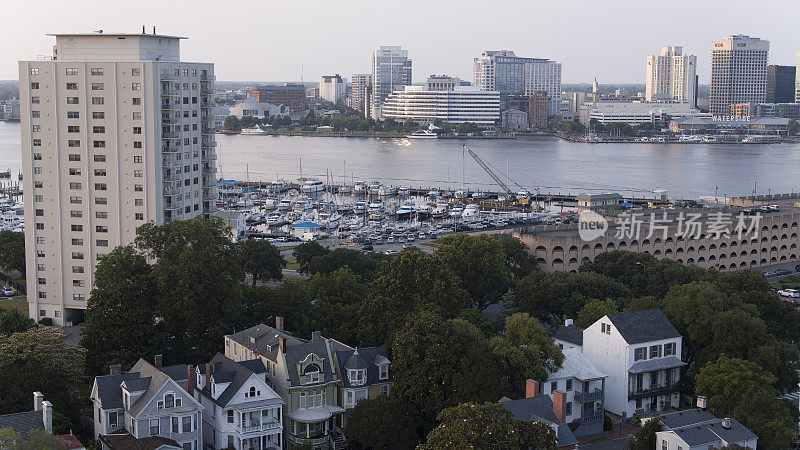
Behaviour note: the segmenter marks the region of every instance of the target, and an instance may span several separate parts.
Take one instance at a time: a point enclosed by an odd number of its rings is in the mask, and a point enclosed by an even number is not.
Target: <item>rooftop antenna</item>
[[[304,77],[303,79],[304,72],[303,74],[304,70],[304,66],[305,65],[301,64],[301,84],[305,83],[304,82]]]
[[[99,30],[95,30],[94,32],[98,34],[102,34],[103,32],[103,30],[101,29]]]
[[[142,34],[146,34],[145,27],[146,29],[145,25],[142,25]]]
[[[153,34],[156,35],[156,28],[157,27],[153,26]]]

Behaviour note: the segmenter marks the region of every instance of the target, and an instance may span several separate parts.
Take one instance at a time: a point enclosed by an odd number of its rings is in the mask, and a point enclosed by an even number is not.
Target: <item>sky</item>
[[[35,59],[40,55],[51,55],[54,39],[45,34],[98,31],[139,33],[145,24],[148,31],[189,37],[182,44],[182,60],[214,62],[217,81],[301,81],[318,81],[321,75],[338,73],[349,79],[352,73],[371,72],[371,51],[381,45],[402,45],[413,60],[413,82],[422,82],[429,74],[446,74],[472,81],[472,59],[485,50],[513,50],[519,56],[551,58],[562,63],[562,83],[589,83],[596,77],[600,84],[629,83],[644,84],[646,55],[658,53],[661,45],[682,45],[685,53],[697,55],[700,83],[709,82],[711,42],[733,34],[746,34],[770,40],[770,64],[794,65],[800,42],[796,17],[800,16],[799,0],[674,0],[659,2],[648,0],[502,0],[493,2],[466,0],[349,0],[327,1],[305,0],[187,0],[123,2],[119,0],[3,0],[4,24],[0,29],[0,80],[18,79],[17,61]]]

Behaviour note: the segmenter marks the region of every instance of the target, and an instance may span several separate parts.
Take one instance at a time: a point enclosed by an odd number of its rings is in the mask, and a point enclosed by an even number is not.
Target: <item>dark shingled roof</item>
[[[553,336],[552,335],[553,339],[556,339],[571,343],[582,347],[583,341],[583,334],[584,328],[574,325],[567,325],[557,330]]]
[[[241,362],[236,362],[228,358],[221,353],[217,353],[212,359],[212,376],[215,382],[220,383],[230,383],[218,397],[214,399],[209,390],[204,387],[197,391],[214,403],[224,408],[253,374],[263,374],[267,371],[261,359],[250,360]],[[203,373],[203,366],[199,366],[199,370]],[[259,377],[263,380],[263,376]]]
[[[542,395],[516,400],[510,400],[504,397],[498,401],[511,412],[516,420],[531,421],[537,421],[549,424],[556,425],[557,431],[558,447],[577,444],[578,440],[567,424],[562,424],[553,411],[553,406],[552,399],[547,395]]]
[[[366,385],[371,385],[377,383],[386,383],[391,381],[392,377],[391,364],[389,371],[389,378],[385,380],[379,380],[379,371],[377,363],[385,361],[390,362],[386,356],[386,349],[382,346],[377,347],[367,347],[354,350],[338,351],[335,358],[337,361],[343,387],[351,387],[346,369],[366,369]]]
[[[715,443],[721,441],[729,443],[740,443],[750,440],[757,439],[757,436],[735,419],[731,419],[731,426],[727,429],[722,427],[722,420],[707,411],[695,409],[666,414],[659,418],[664,426],[665,431],[672,431],[691,446],[696,446]]]
[[[612,323],[628,344],[634,344],[659,340],[682,337],[679,333],[659,309],[646,309],[648,310],[635,311],[612,314],[607,316]]]
[[[100,435],[98,439],[112,450],[156,450],[164,448],[175,448],[180,449],[181,447],[176,441],[162,437],[150,437],[138,439],[133,437],[130,433],[122,434]]]
[[[117,375],[111,375],[99,376],[94,379],[97,385],[97,395],[100,401],[102,408],[106,410],[123,408],[122,396],[122,392],[120,388],[122,382],[139,378],[139,373],[135,372],[130,372]]]
[[[28,440],[30,437],[29,432],[33,430],[44,430],[43,417],[43,411],[30,411],[28,412],[16,413],[12,414],[0,415],[0,429],[10,427],[20,434],[23,439]]]

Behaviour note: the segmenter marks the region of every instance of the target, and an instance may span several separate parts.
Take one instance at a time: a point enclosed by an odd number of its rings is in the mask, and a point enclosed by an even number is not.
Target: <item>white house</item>
[[[695,409],[666,414],[656,419],[662,421],[663,431],[656,432],[656,450],[702,450],[723,448],[734,444],[747,448],[755,450],[757,446],[758,437],[736,420],[728,418],[719,419],[706,410]]]
[[[584,328],[574,325],[572,319],[567,319],[565,322],[565,326],[557,330],[552,337],[553,337],[554,343],[559,346],[560,349],[564,350],[574,348],[576,348],[582,351],[583,341],[583,334]]]
[[[548,395],[552,399],[556,413],[564,424],[573,424],[573,431],[576,436],[603,432],[604,408],[604,389],[606,375],[595,368],[584,356],[579,348],[570,348],[563,351],[564,359],[559,370],[549,373],[547,381],[541,383],[531,380],[527,380],[526,391],[526,396]]]
[[[583,331],[583,355],[600,371],[607,375],[605,386],[605,409],[624,418],[637,414],[659,411],[671,406],[679,407],[679,383],[681,376],[681,368],[687,364],[681,362],[682,337],[659,309],[637,311],[606,315]]]
[[[219,353],[210,362],[196,368],[196,384],[195,397],[204,407],[203,415],[204,429],[203,439],[205,446],[217,449],[232,448],[239,450],[283,449],[283,425],[282,408],[285,403],[267,382],[266,367],[261,359],[254,359],[236,362]]]
[[[91,393],[94,416],[94,437],[100,441],[104,450],[127,448],[138,446],[142,448],[180,448],[184,450],[198,450],[202,448],[202,405],[193,398],[193,366],[185,364],[163,367],[161,356],[155,356],[155,365],[140,359],[128,373],[121,374],[120,365],[112,366],[110,375],[95,377]]]

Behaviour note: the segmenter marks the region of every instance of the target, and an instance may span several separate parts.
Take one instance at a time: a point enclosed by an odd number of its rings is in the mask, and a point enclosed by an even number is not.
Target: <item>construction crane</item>
[[[510,196],[514,194],[508,186],[481,158],[468,147],[466,145],[462,144],[463,147],[469,154],[488,175],[504,190],[506,194]]]

